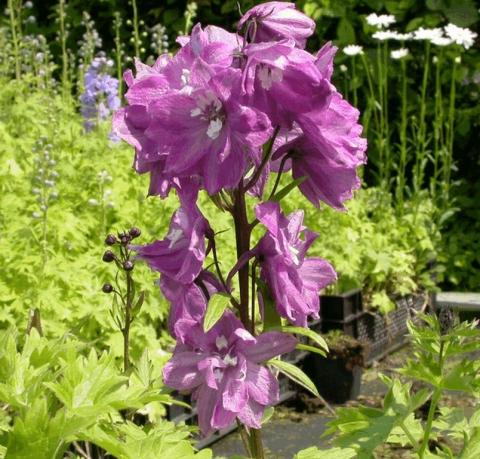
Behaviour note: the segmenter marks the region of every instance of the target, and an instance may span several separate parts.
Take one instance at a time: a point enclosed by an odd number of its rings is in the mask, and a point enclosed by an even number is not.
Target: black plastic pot
[[[396,309],[387,315],[383,315],[373,311],[360,311],[355,314],[351,314],[347,316],[343,320],[337,319],[326,319],[322,312],[322,331],[325,333],[331,330],[341,330],[346,334],[355,338],[365,343],[367,348],[366,363],[369,364],[382,358],[404,344],[407,339],[407,321],[410,317],[414,317],[413,311],[420,311],[425,303],[426,294],[417,294],[399,298],[396,301]],[[336,316],[337,317],[345,311],[351,312],[354,308],[337,303],[338,310]]]
[[[361,378],[363,370],[361,366],[353,365],[352,367],[350,359],[322,357],[318,355],[310,355],[305,362],[305,370],[316,386],[319,392],[327,401],[340,404],[357,398],[360,392],[361,382]]]
[[[362,294],[361,289],[355,289],[338,295],[322,295],[320,298],[320,312],[322,321],[344,321],[355,316],[363,310],[362,301]]]

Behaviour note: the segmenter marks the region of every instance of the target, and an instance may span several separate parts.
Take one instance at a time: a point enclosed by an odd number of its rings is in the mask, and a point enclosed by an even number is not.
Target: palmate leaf
[[[66,445],[62,438],[62,433],[65,421],[60,415],[52,418],[48,412],[47,403],[45,399],[37,399],[30,407],[24,418],[17,417],[12,430],[9,434],[6,454],[4,459],[57,459],[63,456]]]
[[[114,425],[103,424],[94,426],[82,435],[82,439],[89,441],[101,447],[118,459],[150,459],[154,458],[189,459],[211,459],[212,455],[211,451],[207,449],[197,454],[187,439],[189,435],[188,430],[177,427],[172,422],[161,421],[151,429],[139,427],[130,422]]]
[[[403,384],[398,380],[392,380],[383,376],[382,380],[390,386],[384,399],[383,409],[371,408],[363,406],[352,408],[337,408],[338,418],[328,423],[329,428],[324,435],[337,433],[338,435],[334,442],[337,446],[345,448],[353,448],[361,458],[371,458],[375,449],[380,445],[386,442],[390,439],[395,442],[408,443],[408,436],[399,435],[398,427],[402,428],[408,425],[415,427],[414,438],[421,438],[423,434],[420,423],[416,423],[411,414],[428,399],[431,394],[426,390],[421,391],[410,397],[411,384]]]
[[[80,416],[94,412],[98,415],[108,413],[116,403],[123,403],[124,394],[122,389],[128,378],[119,375],[112,355],[102,355],[99,360],[93,348],[87,358],[70,353],[64,363],[63,376],[59,382],[44,383],[46,387],[51,390],[72,416],[74,414]]]

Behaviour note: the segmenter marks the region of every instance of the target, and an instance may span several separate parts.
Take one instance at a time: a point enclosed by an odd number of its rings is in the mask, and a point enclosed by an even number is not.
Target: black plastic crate
[[[355,316],[363,310],[362,297],[362,293],[361,289],[355,289],[339,295],[322,295],[320,298],[320,312],[322,320],[331,321],[338,321],[347,320],[350,318]]]

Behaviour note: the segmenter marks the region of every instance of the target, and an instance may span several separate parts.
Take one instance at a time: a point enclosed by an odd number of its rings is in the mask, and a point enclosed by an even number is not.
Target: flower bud
[[[141,234],[141,230],[137,227],[133,227],[129,230],[129,234],[132,238],[133,239],[139,237]]]
[[[112,251],[108,250],[103,254],[102,260],[105,262],[109,263],[113,261],[114,261],[115,257],[114,253]]]
[[[105,244],[110,246],[114,245],[117,241],[116,237],[112,234],[108,234],[105,240]]]
[[[125,271],[132,271],[134,267],[134,263],[129,260],[128,260],[124,262],[123,267]]]
[[[113,286],[111,284],[107,283],[105,283],[102,287],[102,291],[107,294],[112,292],[113,290]]]

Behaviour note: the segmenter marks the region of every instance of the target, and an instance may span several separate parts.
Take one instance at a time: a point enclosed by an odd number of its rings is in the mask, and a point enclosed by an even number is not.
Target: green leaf
[[[216,293],[209,300],[204,320],[203,327],[205,332],[208,332],[220,319],[229,305],[230,301],[230,295],[223,293]]]
[[[274,413],[275,409],[274,407],[267,407],[264,412],[261,422],[262,426],[267,423],[269,422],[269,421],[272,417]]]
[[[348,448],[340,448],[336,447],[325,450],[321,450],[316,447],[311,447],[297,453],[293,459],[349,459],[357,457],[355,450]]]
[[[296,349],[301,350],[312,352],[320,355],[324,357],[326,357],[327,353],[323,350],[319,348],[316,347],[303,344],[302,345],[301,343],[296,345]]]
[[[311,393],[317,397],[321,397],[320,396],[317,389],[314,384],[308,376],[300,369],[294,365],[290,364],[290,363],[275,359],[269,360],[267,364],[271,365],[277,368],[277,369],[295,382],[311,392]]]
[[[327,352],[328,352],[328,346],[325,340],[318,334],[314,331],[310,329],[301,327],[289,326],[282,326],[278,327],[275,327],[271,330],[278,330],[284,332],[302,335],[307,337],[317,344],[320,348]]]
[[[480,456],[480,427],[475,427],[473,431],[466,443],[458,459],[478,459]]]
[[[263,301],[264,309],[264,331],[266,331],[275,328],[281,327],[281,318],[276,309],[274,301],[271,295],[267,285],[261,278],[257,278],[257,285],[259,286]]]
[[[339,22],[337,28],[337,34],[340,44],[345,45],[351,44],[356,42],[355,31],[350,21],[346,17],[342,17]]]
[[[275,194],[270,200],[275,201],[279,202],[284,198],[294,189],[306,180],[307,177],[301,177],[295,180],[294,180],[283,188],[277,192]]]

